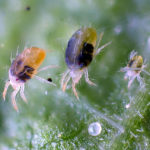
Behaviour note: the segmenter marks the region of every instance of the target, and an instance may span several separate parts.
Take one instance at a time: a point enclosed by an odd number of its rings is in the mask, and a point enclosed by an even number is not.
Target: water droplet
[[[118,25],[114,28],[114,32],[117,34],[120,34],[121,30],[122,32],[122,27],[119,25]]]
[[[99,122],[94,122],[90,124],[88,129],[88,133],[93,136],[96,136],[100,134],[102,130],[101,126]]]
[[[45,91],[45,95],[48,95],[48,93],[49,92]]]
[[[128,104],[126,104],[125,107],[126,108],[128,109],[130,107],[130,103]]]

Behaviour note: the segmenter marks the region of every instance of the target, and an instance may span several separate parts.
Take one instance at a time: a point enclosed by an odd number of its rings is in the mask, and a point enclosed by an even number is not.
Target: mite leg
[[[125,67],[120,69],[121,72],[132,71],[141,71],[141,68],[135,68]]]
[[[136,54],[137,56],[137,52],[133,50],[130,54],[129,59],[132,59]]]
[[[136,77],[137,76],[133,76],[133,78],[132,76],[128,83],[128,88],[130,88],[131,84],[132,84]]]
[[[56,65],[48,65],[50,66],[46,66],[40,69],[39,69],[37,73],[47,70],[51,68],[55,68],[59,66]]]
[[[72,86],[73,92],[77,99],[79,100],[79,98],[75,87],[76,83],[74,82],[72,82]]]
[[[86,82],[90,85],[96,86],[96,84],[91,81],[90,80],[88,76],[88,70],[87,69],[84,71],[85,77]]]
[[[113,42],[109,42],[103,45],[99,48],[98,48],[94,54],[95,56],[100,53],[102,49],[103,49],[112,43]]]
[[[69,76],[71,75],[68,75],[65,82],[63,83],[62,88],[63,92],[65,92],[66,88],[67,85],[71,77]]]
[[[20,88],[20,86],[19,86],[12,92],[11,97],[12,104],[15,110],[18,112],[18,109],[15,98],[17,93],[19,92]]]
[[[125,72],[129,70],[129,68],[128,67],[124,67],[120,69],[121,72]]]
[[[101,41],[104,34],[104,32],[100,33],[100,35],[96,44],[96,48],[97,50],[99,46]]]
[[[125,73],[124,78],[124,80],[127,80],[129,78],[128,73]]]
[[[27,103],[27,100],[24,94],[24,83],[21,87],[20,91],[20,95],[23,100],[23,101]]]
[[[51,85],[55,86],[57,85],[44,79],[36,75],[34,75],[36,79],[44,83],[50,84]]]
[[[145,87],[144,79],[142,77],[141,78],[139,74],[137,77],[138,82],[140,83],[140,87],[143,88]]]
[[[4,88],[3,94],[3,98],[5,101],[5,95],[6,97],[7,90],[10,84],[10,81],[7,81]]]
[[[150,73],[143,69],[142,70],[143,72],[150,76]]]
[[[64,81],[67,75],[70,71],[71,70],[67,70],[63,75],[61,79],[61,87],[63,90],[64,82]]]

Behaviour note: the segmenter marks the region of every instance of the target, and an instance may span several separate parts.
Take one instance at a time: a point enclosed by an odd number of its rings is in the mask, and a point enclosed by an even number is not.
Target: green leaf
[[[6,101],[4,102],[1,95],[0,108],[0,150],[11,150],[15,149],[20,150],[35,150],[39,149],[56,150],[99,150],[150,150],[150,95],[149,91],[150,85],[150,77],[142,72],[141,75],[145,81],[146,85],[145,89],[142,89],[136,79],[128,90],[127,86],[128,81],[124,79],[124,73],[119,70],[127,65],[129,53],[134,49],[147,60],[147,67],[144,69],[150,73],[149,65],[150,49],[150,21],[149,17],[150,11],[149,7],[150,5],[150,0],[125,0],[127,1],[113,0],[109,1],[103,0],[46,0],[0,0],[0,78],[1,82],[0,87],[0,92],[2,94],[5,82],[8,78],[8,71],[11,64],[11,60],[16,57],[17,49],[19,53],[26,47],[34,46],[46,49],[47,55],[45,60],[41,67],[49,65],[58,65],[60,68],[53,68],[38,75],[46,79],[51,77],[58,87],[51,86],[40,82],[33,78],[25,84],[25,94],[28,100],[28,104],[24,103],[18,94],[16,99],[19,109],[19,113],[15,112],[12,106],[10,96],[13,89],[10,87],[7,92]],[[89,86],[85,81],[83,76],[77,87],[77,91],[79,95],[79,100],[74,96],[71,87],[71,83],[69,83],[65,93],[60,89],[60,82],[62,75],[67,69],[65,62],[65,50],[69,39],[73,33],[83,26],[89,26],[95,28],[98,34],[105,32],[100,46],[112,40],[112,44],[105,48],[93,61],[88,68],[89,73],[89,77],[97,86]],[[102,128],[101,133],[97,136],[93,136],[88,133],[89,125],[94,122],[99,122]]]

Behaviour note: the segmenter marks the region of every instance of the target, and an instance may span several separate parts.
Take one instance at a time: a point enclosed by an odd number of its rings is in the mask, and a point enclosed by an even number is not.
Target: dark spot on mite
[[[135,60],[131,60],[129,63],[129,67],[131,67],[133,65],[134,61]]]
[[[83,45],[83,50],[85,50],[85,52],[89,53],[93,53],[94,48],[93,45],[85,42]]]
[[[25,82],[26,81],[30,79],[31,79],[31,77],[25,73],[23,74],[18,76],[19,80],[21,80]]]
[[[31,73],[35,70],[33,68],[28,66],[24,66],[24,70],[27,72],[33,74]]]
[[[47,81],[52,82],[52,78],[48,78]]]
[[[85,42],[83,45],[83,47],[79,56],[79,64],[81,68],[88,66],[91,62],[93,58],[93,54],[94,48],[92,44],[88,43]]]
[[[30,5],[29,7],[28,5],[26,8],[27,11],[30,11],[31,9]]]
[[[24,66],[24,67],[23,71],[18,74],[17,77],[21,80],[25,82],[27,80],[31,79],[31,77],[30,77],[33,73],[34,69],[33,68],[28,66]]]

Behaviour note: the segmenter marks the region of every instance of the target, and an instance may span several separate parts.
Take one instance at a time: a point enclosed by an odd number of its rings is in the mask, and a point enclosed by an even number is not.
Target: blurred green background
[[[150,150],[150,91],[150,77],[142,73],[142,77],[146,80],[146,89],[142,90],[136,80],[129,90],[127,87],[127,81],[124,80],[124,73],[118,71],[127,64],[130,52],[134,49],[147,60],[147,66],[146,70],[149,71],[150,63],[149,59],[150,55],[150,0],[53,0],[0,0],[0,91],[1,95],[0,106],[0,150],[35,150],[39,149],[56,150],[142,150]],[[80,100],[76,99],[69,84],[65,94],[60,90],[60,78],[67,68],[64,59],[64,55],[68,40],[74,32],[84,26],[92,27],[96,29],[98,34],[104,31],[104,35],[101,45],[112,40],[112,44],[106,48],[102,53],[95,58],[89,67],[89,78],[98,85],[94,87],[88,85],[83,77],[77,87]],[[24,48],[34,46],[46,49],[47,53],[47,57],[41,67],[53,64],[58,65],[61,67],[40,73],[40,76],[45,78],[52,77],[53,81],[58,86],[56,87],[41,83],[35,79],[30,80],[26,85],[25,90],[25,94],[28,100],[28,104],[23,103],[18,93],[17,98],[17,102],[19,109],[19,113],[15,112],[11,104],[10,95],[13,88],[9,88],[5,103],[2,99],[2,93],[5,82],[8,78],[8,70],[11,64],[11,60],[15,58],[17,52],[21,52]],[[88,128],[92,122],[99,122],[102,127],[102,133],[95,137],[88,134]],[[130,104],[129,108],[126,107]]]

